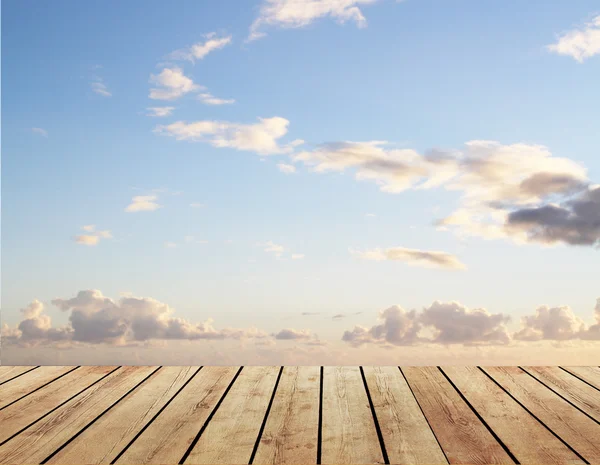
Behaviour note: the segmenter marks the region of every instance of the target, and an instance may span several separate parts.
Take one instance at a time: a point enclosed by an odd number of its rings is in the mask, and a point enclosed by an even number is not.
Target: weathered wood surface
[[[187,367],[20,367],[0,366],[0,464],[176,464],[180,463],[245,464],[348,464],[381,463],[404,464],[600,464],[600,369],[596,367]]]

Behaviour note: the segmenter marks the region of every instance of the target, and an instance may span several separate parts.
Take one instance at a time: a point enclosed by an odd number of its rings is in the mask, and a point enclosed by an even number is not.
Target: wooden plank
[[[0,366],[0,385],[12,380],[17,377],[29,371],[36,369],[38,367],[30,366]]]
[[[406,377],[407,381],[435,434],[450,464],[510,464],[515,463],[472,411],[448,381],[436,367],[401,367],[402,371]]]
[[[0,409],[5,407],[11,403],[39,388],[51,382],[60,376],[65,374],[77,368],[73,366],[64,367],[60,366],[44,366],[18,377],[9,383],[0,386]]]
[[[158,367],[143,367],[126,367],[119,369],[96,384],[52,413],[0,447],[0,463],[40,463],[61,446],[86,426],[145,378],[153,372]]]
[[[115,463],[132,465],[137,464],[158,464],[179,463],[180,461],[236,374],[238,367],[203,367],[200,371],[165,409],[118,459]]]
[[[390,463],[415,464],[439,464],[448,463],[437,441],[409,387],[398,367],[365,367],[363,369]]]
[[[260,464],[316,464],[318,439],[319,419],[320,367],[316,366],[306,367],[284,367],[283,371],[277,390],[253,463]]]
[[[28,396],[26,402],[18,402],[0,411],[0,444],[19,431],[37,420],[73,396],[79,393],[118,367],[102,367],[82,367],[66,375],[45,387]]]
[[[512,453],[520,463],[548,464],[579,463],[585,463],[538,421],[476,367],[446,367],[442,369],[482,418]],[[535,443],[537,447],[530,447]]]
[[[568,400],[597,421],[600,421],[600,396],[597,390],[557,367],[523,367],[523,369],[539,380],[555,392]]]
[[[349,463],[363,464],[384,463],[382,452],[366,392],[360,371],[358,367],[324,367],[323,382],[322,427],[321,464],[332,464]]]
[[[189,464],[248,464],[267,409],[281,367],[244,367],[236,381],[186,459],[184,463]]]
[[[134,394],[129,396],[105,414],[101,418],[53,457],[46,463],[65,464],[110,464],[117,456],[154,416],[177,392],[200,367],[164,367],[136,390]]]
[[[563,369],[585,381],[596,388],[600,390],[600,367],[582,366],[577,367],[562,367]]]
[[[517,367],[486,367],[482,368],[527,409],[567,443],[590,463],[600,463],[600,425],[595,422],[527,374]]]

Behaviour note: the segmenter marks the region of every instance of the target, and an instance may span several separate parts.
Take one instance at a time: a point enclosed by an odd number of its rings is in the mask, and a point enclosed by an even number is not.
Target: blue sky
[[[59,2],[12,1],[2,3],[2,321],[11,329],[24,319],[22,310],[37,298],[55,327],[70,326],[73,312],[85,310],[76,303],[60,312],[52,299],[70,299],[80,291],[94,289],[117,302],[122,292],[168,304],[176,316],[194,324],[212,318],[216,327],[257,328],[271,335],[287,327],[338,343],[346,329],[375,327],[379,312],[396,304],[404,310],[427,308],[435,301],[461,303],[464,315],[476,308],[511,317],[510,330],[518,330],[520,318],[547,304],[569,328],[594,323],[594,306],[598,296],[598,203],[592,205],[584,232],[538,226],[498,222],[496,234],[476,232],[477,224],[437,224],[463,208],[488,215],[490,202],[503,203],[501,215],[557,204],[567,209],[594,194],[600,175],[598,118],[600,61],[598,2],[432,0],[378,1],[319,0],[323,14],[311,13],[309,1],[290,6],[289,0],[196,2],[181,1]],[[433,148],[461,159],[482,156],[515,161],[508,173],[483,174],[466,161],[442,166],[424,157]],[[549,173],[556,175],[541,195],[510,197],[501,187],[524,181],[519,173]],[[406,170],[432,180],[442,168],[453,170],[455,178],[430,189],[403,185]],[[280,118],[282,133],[266,141],[259,118]],[[225,44],[189,61],[192,46],[225,39]],[[125,211],[137,195],[161,206],[149,211]],[[258,18],[264,37],[249,41],[250,27]],[[553,187],[558,178],[577,184],[579,191]],[[172,99],[152,99],[153,90],[177,92]],[[577,37],[587,37],[587,55],[578,55]],[[387,165],[401,161],[410,165],[402,174]],[[170,87],[165,70],[187,89]],[[166,108],[167,116],[148,116],[152,108]],[[301,312],[319,312],[318,320],[303,319]],[[371,334],[370,344],[394,343]],[[468,141],[489,141],[468,149]],[[220,104],[207,104],[207,98],[221,98]]]

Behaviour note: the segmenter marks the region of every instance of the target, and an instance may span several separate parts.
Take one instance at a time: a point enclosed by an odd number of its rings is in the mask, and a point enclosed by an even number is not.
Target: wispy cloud
[[[96,231],[96,225],[85,225],[80,229],[90,234],[78,235],[74,237],[75,242],[82,245],[90,246],[94,246],[98,244],[101,239],[110,239],[113,237],[111,231],[107,230]]]
[[[293,165],[282,163],[278,163],[277,166],[279,170],[280,171],[286,174],[292,174],[296,172],[296,167]]]
[[[42,128],[33,127],[35,128],[31,128],[31,131],[35,134],[36,134],[40,135],[44,137],[48,137],[48,131]]]
[[[246,41],[253,41],[266,35],[263,31],[266,27],[291,28],[301,28],[307,26],[317,19],[328,16],[340,23],[351,21],[355,22],[358,27],[365,27],[367,22],[360,8],[361,5],[374,4],[378,0],[263,0],[258,16],[250,27],[250,34]]]
[[[218,98],[209,93],[202,93],[198,95],[198,99],[203,103],[207,105],[219,106],[220,105],[227,105],[235,103],[235,99],[224,99]]]
[[[455,270],[463,270],[467,267],[455,256],[444,252],[436,251],[426,251],[415,249],[411,249],[400,247],[395,247],[391,248],[383,249],[378,248],[361,252],[350,249],[351,254],[363,259],[377,261],[398,261],[406,263],[412,266],[416,266],[430,268],[437,268]]]
[[[570,56],[580,63],[596,55],[600,54],[600,14],[582,27],[563,33],[555,44],[547,46],[548,50],[557,54],[562,55]]]
[[[126,213],[127,212],[154,211],[161,207],[156,201],[159,197],[155,195],[145,195],[143,196],[134,196],[131,203],[125,208]]]
[[[181,49],[171,53],[168,58],[174,60],[187,60],[193,62],[196,60],[203,60],[209,53],[223,48],[232,42],[232,36],[230,35],[219,36],[216,32],[211,32],[203,36],[205,40],[197,43],[187,48]]]
[[[201,208],[205,206],[205,204],[198,202],[194,202],[190,204],[190,207],[195,208]]]
[[[279,145],[279,139],[287,134],[289,121],[281,117],[274,117],[270,118],[259,118],[259,123],[245,124],[222,121],[205,120],[188,123],[180,121],[167,125],[158,125],[154,131],[158,134],[167,135],[182,140],[205,142],[219,148],[233,148],[238,150],[254,152],[261,155],[269,155],[285,153],[291,153],[302,141],[297,140],[285,145]]]
[[[179,98],[188,93],[197,91],[204,88],[194,83],[192,79],[184,75],[183,71],[177,67],[165,68],[157,75],[150,74],[150,82],[158,87],[150,89],[149,98],[157,100],[174,100]]]
[[[170,116],[175,108],[176,107],[151,107],[147,108],[148,111],[147,116],[156,117],[163,117]]]
[[[110,97],[113,95],[112,94],[104,83],[102,78],[98,77],[94,77],[92,82],[90,84],[91,88],[93,92],[104,97]]]

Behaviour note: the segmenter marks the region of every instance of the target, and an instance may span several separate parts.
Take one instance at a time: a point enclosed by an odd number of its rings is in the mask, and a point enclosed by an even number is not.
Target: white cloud
[[[543,306],[536,309],[535,315],[525,316],[522,320],[522,324],[523,328],[518,332],[514,334],[514,338],[518,340],[535,341],[547,339],[554,340],[567,340],[577,338],[581,333],[585,332],[585,323],[573,313],[570,307],[566,306],[549,308],[548,306]]]
[[[44,137],[48,137],[48,131],[42,128],[33,127],[35,128],[31,128],[31,131],[36,134],[40,135]]]
[[[212,105],[216,106],[221,105],[226,105],[235,103],[235,99],[224,99],[218,98],[209,93],[203,93],[198,95],[198,99],[203,103],[207,105]]]
[[[300,260],[305,258],[305,255],[303,254],[292,254],[291,257],[292,260]]]
[[[155,128],[156,133],[174,137],[178,140],[185,140],[206,142],[217,148],[233,148],[238,150],[254,152],[263,155],[289,153],[294,149],[290,144],[282,146],[277,141],[288,133],[289,120],[279,117],[271,118],[259,118],[259,122],[254,124],[245,124],[207,120],[188,123],[180,121],[167,125],[160,125]]]
[[[155,117],[161,117],[170,116],[175,108],[176,107],[150,107],[146,109],[150,112],[146,115],[148,116]]]
[[[562,55],[570,56],[580,63],[596,55],[600,54],[600,14],[582,27],[565,33],[560,36],[557,42],[546,47],[552,52]]]
[[[176,60],[187,60],[193,62],[197,59],[200,60],[204,59],[207,55],[213,51],[221,49],[228,45],[232,42],[232,37],[231,35],[219,37],[215,31],[204,35],[205,41],[197,43],[188,48],[178,50],[170,54],[169,58]]]
[[[89,234],[75,236],[74,239],[78,244],[90,246],[94,246],[98,244],[101,239],[110,239],[113,237],[110,231],[106,230],[96,231],[96,225],[86,225],[81,228]]]
[[[190,207],[195,208],[201,208],[205,206],[203,203],[195,202],[190,204]]]
[[[361,252],[350,249],[351,254],[363,259],[377,261],[400,261],[410,265],[429,268],[437,268],[457,270],[463,270],[467,267],[455,256],[444,252],[436,251],[424,251],[416,249],[411,249],[399,247],[392,247],[394,248],[382,249],[378,248]]]
[[[113,95],[112,94],[108,89],[101,78],[94,78],[96,79],[92,82],[90,84],[92,91],[97,94],[106,97],[110,97]]]
[[[331,17],[341,24],[351,20],[356,23],[358,27],[365,27],[367,22],[359,6],[374,3],[378,0],[263,0],[258,17],[251,25],[248,41],[255,40],[266,35],[262,30],[267,26],[283,28],[299,28],[304,27],[316,20],[323,17]]]
[[[180,68],[174,67],[172,68],[164,68],[159,75],[151,75],[150,82],[157,86],[150,90],[149,98],[157,100],[174,100],[188,93],[200,90],[202,87],[194,83],[189,77],[185,76]]]
[[[369,218],[376,217],[376,214],[371,213],[367,213],[366,215],[365,213],[365,217]]]
[[[126,213],[127,212],[152,211],[156,210],[162,206],[155,202],[159,197],[155,195],[146,195],[144,196],[134,196],[131,203],[125,208]]]
[[[176,248],[177,246],[177,244],[172,242],[165,242],[165,247],[168,248]]]
[[[277,166],[280,171],[286,174],[292,174],[296,172],[296,167],[293,165],[282,163],[277,164]]]
[[[261,245],[265,248],[263,250],[268,253],[272,253],[273,254],[279,259],[285,250],[285,249],[282,245],[276,244],[271,241],[269,241]]]

